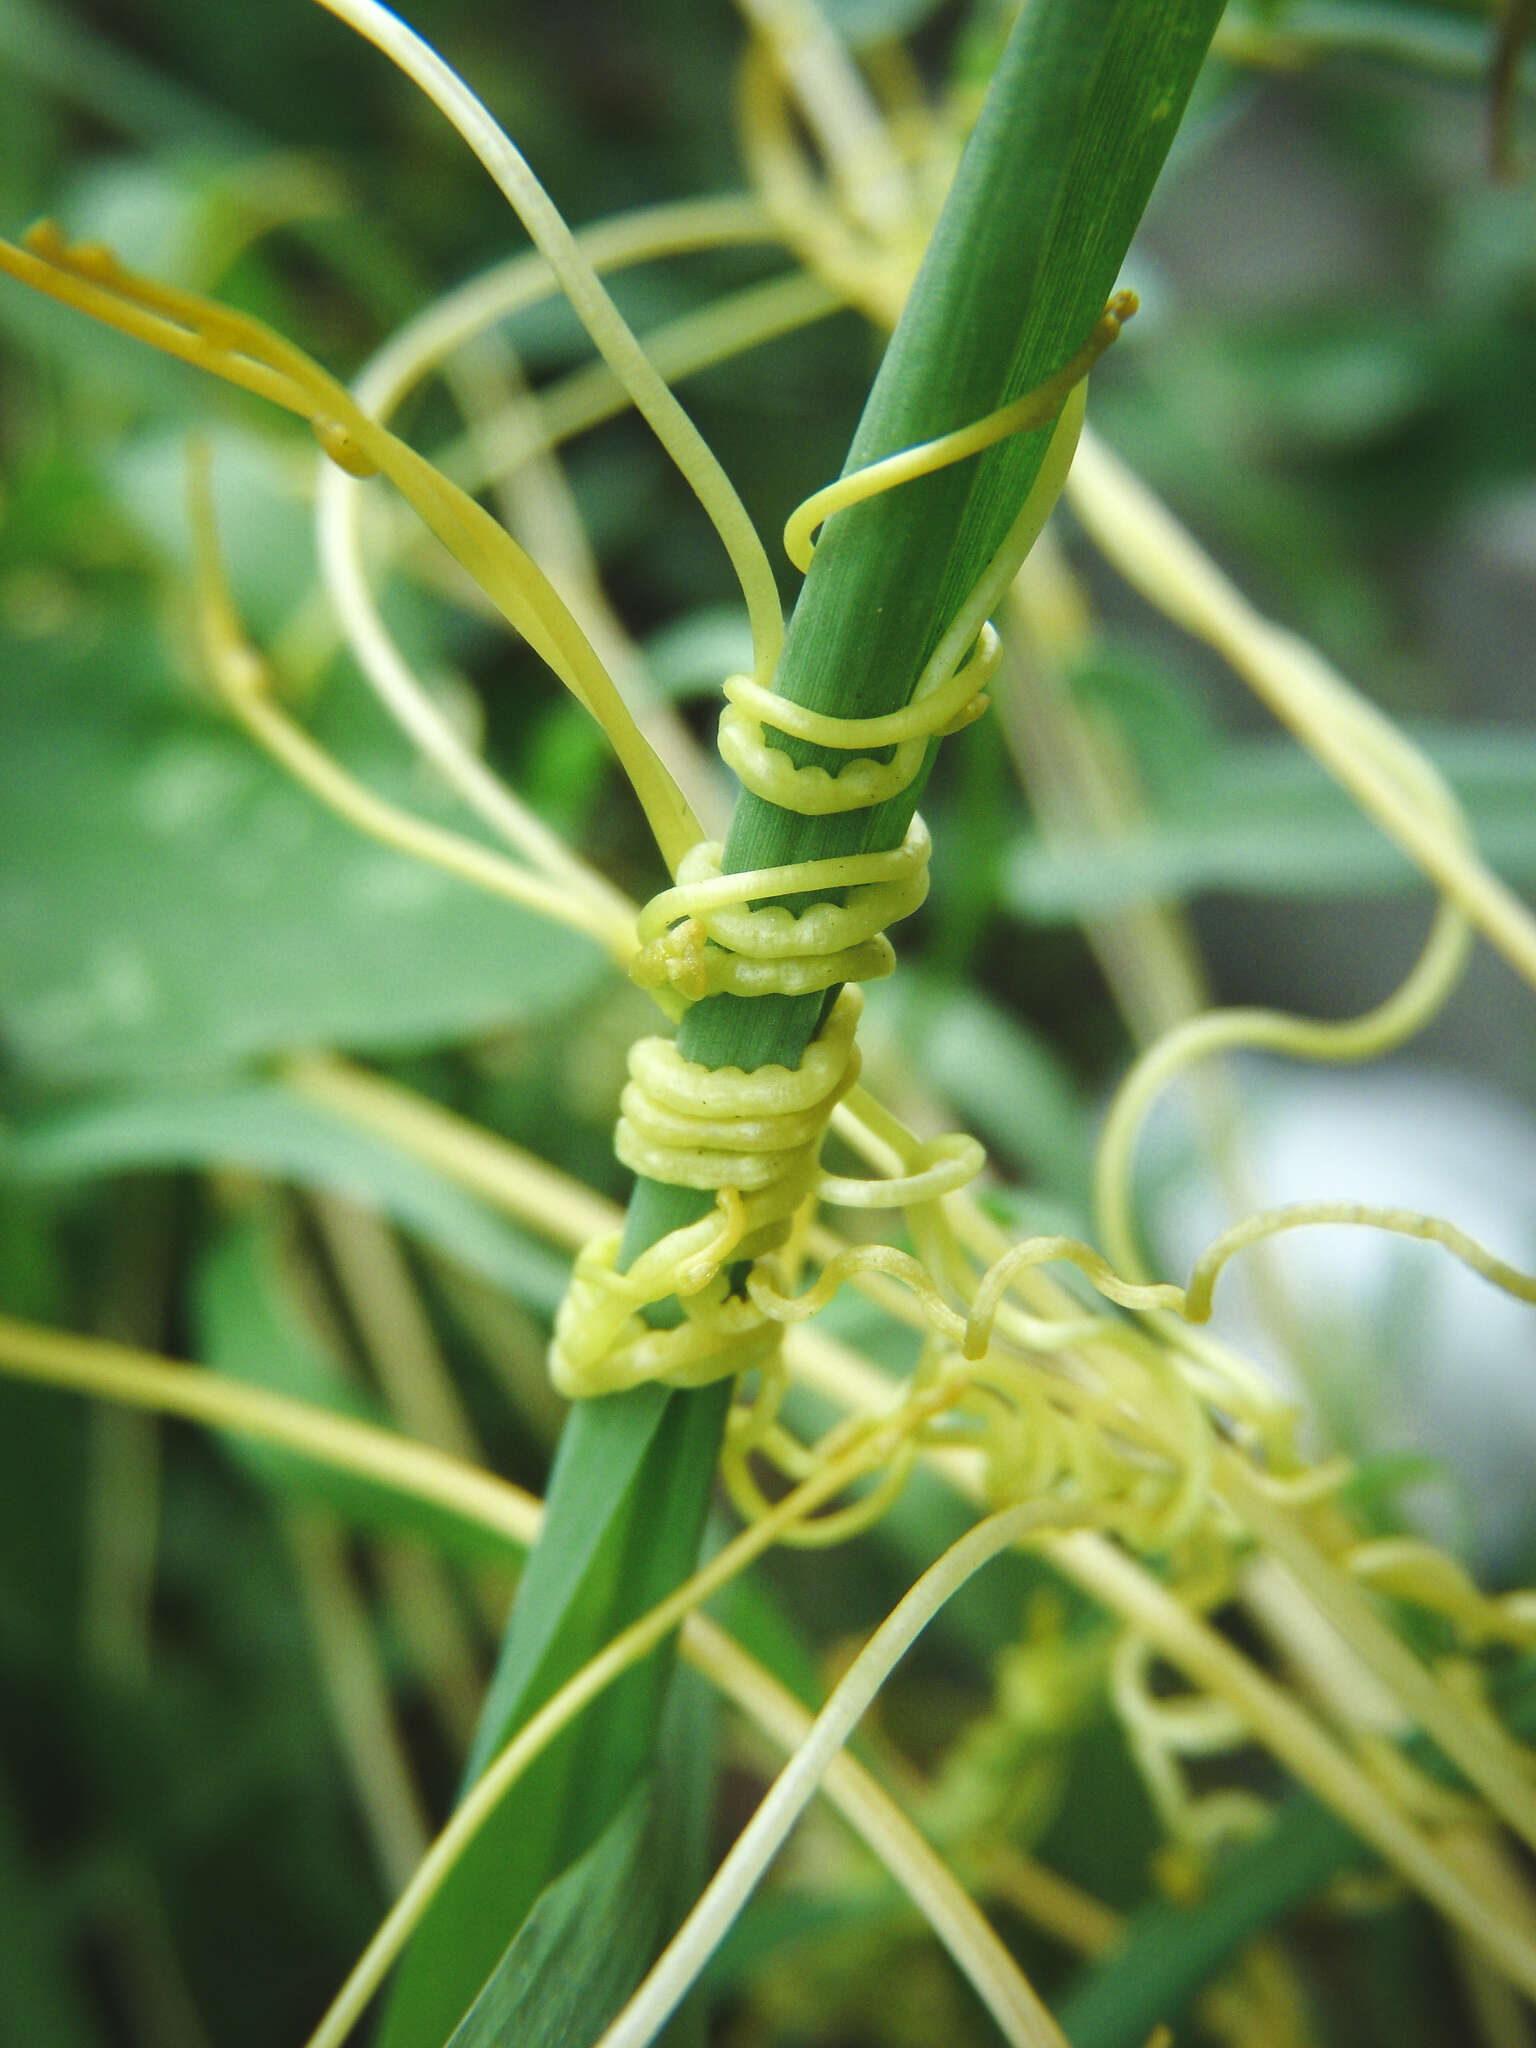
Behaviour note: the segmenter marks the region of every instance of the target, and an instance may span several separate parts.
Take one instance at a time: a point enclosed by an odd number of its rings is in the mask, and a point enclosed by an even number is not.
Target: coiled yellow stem
[[[616,1238],[598,1240],[579,1256],[550,1350],[553,1379],[568,1396],[608,1393],[653,1379],[687,1386],[756,1369],[764,1376],[753,1441],[771,1441],[779,1325],[811,1310],[786,1295],[759,1263],[788,1240],[795,1217],[817,1198],[855,1206],[925,1210],[975,1176],[985,1157],[973,1139],[938,1140],[881,1182],[819,1175],[819,1150],[833,1110],[858,1081],[858,990],[845,986],[797,1068],[707,1069],[684,1060],[666,1040],[646,1039],[633,1049],[616,1144],[622,1162],[652,1180],[718,1194],[709,1218],[663,1237],[620,1274]],[[1060,490],[1082,420],[1082,380],[1134,308],[1132,295],[1119,294],[1074,356],[1045,384],[978,423],[850,474],[808,500],[790,521],[785,545],[802,568],[809,562],[815,528],[842,508],[978,452],[1011,433],[1035,429],[1062,415],[1040,476],[1006,541],[937,645],[905,708],[859,719],[808,710],[779,695],[762,674],[728,680],[719,751],[745,787],[777,807],[811,817],[875,807],[916,781],[932,742],[980,716],[1001,647],[984,614]],[[808,861],[725,876],[720,845],[699,841],[675,863],[676,882],[643,910],[633,974],[673,1017],[706,995],[804,995],[889,974],[895,959],[884,928],[919,908],[927,892],[928,831],[917,817],[895,851]],[[796,764],[769,733],[817,744],[851,756],[839,772]],[[677,1329],[650,1329],[643,1311],[674,1294],[684,1313]],[[796,915],[775,898],[831,891],[842,896]],[[849,1255],[825,1268],[816,1304],[848,1268]],[[920,1286],[903,1255],[883,1248],[905,1278]],[[732,1286],[727,1264],[751,1268],[744,1286]]]

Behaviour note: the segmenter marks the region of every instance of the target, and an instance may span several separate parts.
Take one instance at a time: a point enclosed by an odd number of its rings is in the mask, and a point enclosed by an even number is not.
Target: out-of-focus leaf
[[[76,1964],[58,1923],[39,1893],[34,1873],[28,1867],[8,1786],[0,1779],[0,1987],[0,2048],[95,2048],[103,2036],[89,2008]]]
[[[1368,320],[1344,316],[1301,323],[1270,323],[1248,336],[1235,338],[1235,363],[1248,380],[1267,432],[1290,452],[1312,443],[1320,449],[1342,451],[1366,444],[1403,426],[1430,398],[1434,370],[1421,316],[1416,312],[1398,321],[1374,307]]]
[[[1005,900],[1018,915],[1041,924],[1098,916],[1135,904],[1221,890],[1283,896],[1352,897],[1396,893],[1422,885],[1417,871],[1307,756],[1286,740],[1232,743],[1192,778],[1178,805],[1115,841],[1074,847],[1047,847],[1030,835],[1017,843],[1006,871]],[[1469,814],[1482,853],[1497,870],[1519,883],[1536,879],[1536,746],[1522,733],[1436,731],[1417,735],[1452,781]]]
[[[1083,1195],[1090,1134],[1089,1113],[1065,1064],[1044,1039],[979,992],[946,987],[907,976],[904,987],[880,997],[873,1014],[883,1022],[889,1010],[896,1039],[924,1076],[958,1111],[965,1123],[1052,1192],[1074,1202]]]
[[[55,1181],[148,1168],[235,1166],[304,1185],[335,1189],[371,1205],[451,1259],[546,1315],[554,1313],[569,1274],[565,1260],[528,1239],[474,1198],[408,1154],[272,1084],[248,1084],[228,1090],[133,1096],[52,1112],[0,1137],[0,1177],[28,1181]]]
[[[1096,724],[1111,723],[1116,739],[1131,751],[1141,781],[1154,803],[1175,802],[1191,780],[1204,774],[1223,740],[1197,676],[1177,667],[1158,652],[1128,637],[1108,635],[1095,641],[1086,657],[1073,665],[1069,677],[1072,694]]]
[[[752,673],[753,653],[748,616],[739,606],[710,606],[688,614],[651,635],[644,644],[647,672],[658,690],[669,697],[686,698],[714,695],[725,678],[735,673]]]
[[[938,9],[941,0],[821,0],[821,9],[845,41],[857,48],[907,35]]]
[[[247,139],[234,115],[112,44],[97,26],[88,31],[60,9],[37,4],[37,0],[4,0],[0,7],[0,57],[44,91],[59,94],[140,141],[220,151]]]
[[[202,436],[210,450],[210,474],[221,552],[239,614],[258,644],[286,623],[313,583],[313,544],[302,496],[312,453],[282,422],[278,431],[251,431],[220,422]],[[193,545],[187,502],[188,441],[184,424],[148,428],[119,444],[103,467],[103,480],[135,527],[166,561],[175,564],[191,585]],[[140,231],[147,237],[176,233],[175,221],[158,228],[152,212],[157,198],[152,187],[141,203],[147,217]],[[158,277],[174,267],[147,257],[139,267]],[[110,693],[109,671],[97,678]],[[125,234],[112,237],[113,247],[128,239]]]
[[[591,943],[356,834],[265,760],[243,736],[212,715],[52,693],[16,673],[0,699],[0,1025],[25,1066],[50,1082],[215,1072],[258,1054],[325,1042],[370,1049],[413,1046],[548,1015],[578,998],[603,969]],[[388,753],[348,762],[362,777],[430,814],[445,807],[425,778]]]
[[[228,1226],[203,1256],[193,1282],[197,1350],[209,1369],[312,1405],[387,1424],[384,1414],[343,1376],[283,1296],[270,1239],[255,1225]],[[294,1454],[231,1437],[230,1450],[237,1461],[281,1493],[319,1500],[359,1525],[421,1536],[437,1547],[477,1562],[507,1562],[509,1550],[505,1536],[477,1529],[462,1518],[359,1477],[314,1464]]]

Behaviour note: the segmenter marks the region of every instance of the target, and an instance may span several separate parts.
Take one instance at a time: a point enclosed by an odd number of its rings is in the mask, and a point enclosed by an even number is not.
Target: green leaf
[[[546,1498],[545,1535],[530,1557],[470,1760],[472,1781],[520,1724],[623,1626],[672,1590],[696,1560],[728,1387],[722,1384],[686,1401],[657,1389],[578,1404],[567,1422]],[[483,1984],[508,1939],[551,1877],[597,1840],[649,1761],[672,1657],[665,1650],[623,1676],[539,1758],[477,1836],[439,1892],[403,1958],[381,2036],[382,2048],[438,2048]]]
[[[223,1230],[199,1260],[193,1283],[193,1313],[198,1353],[210,1370],[312,1405],[389,1426],[388,1415],[347,1380],[302,1320],[296,1303],[286,1298],[274,1242],[257,1224],[239,1223]],[[288,1452],[229,1436],[224,1439],[234,1460],[280,1494],[321,1502],[357,1526],[422,1537],[439,1549],[474,1562],[506,1563],[510,1550],[504,1535],[480,1531],[462,1518],[353,1474],[338,1472]]]
[[[649,1784],[639,1786],[594,1846],[544,1891],[451,2040],[449,2048],[548,2048],[597,2039],[645,1968],[662,1933],[663,1893],[656,1883],[655,1808]]]
[[[29,1869],[9,1785],[0,1778],[0,1981],[5,1987],[0,2004],[0,2048],[96,2048],[103,2036],[92,2014],[63,1920],[40,1894],[36,1871]]]
[[[545,1018],[576,1000],[605,970],[595,946],[357,834],[267,762],[244,736],[213,715],[74,690],[61,693],[30,677],[19,648],[0,705],[0,953],[6,964],[0,1022],[21,1062],[48,1082],[216,1072],[256,1055],[325,1042],[363,1049],[425,1046],[469,1032]],[[431,817],[448,808],[424,773],[401,761],[399,749],[375,746],[347,763],[365,779]]]
[[[35,87],[70,101],[144,144],[163,143],[218,152],[246,139],[235,116],[114,45],[99,29],[73,23],[64,11],[29,0],[0,0],[0,57],[8,68],[15,67]]]
[[[597,2039],[634,1989],[702,1885],[710,1821],[709,1772],[712,1701],[706,1685],[684,1668],[673,1680],[656,1769],[634,1791],[596,1843],[543,1892],[448,2045],[458,2048],[560,2048]],[[669,2048],[680,2048],[678,2032],[687,2015],[668,2032]]]
[[[252,1083],[228,1089],[108,1098],[40,1116],[0,1136],[0,1179],[53,1182],[147,1168],[239,1167],[306,1186],[332,1189],[362,1200],[462,1267],[479,1275],[544,1315],[552,1315],[564,1291],[569,1267],[564,1259],[529,1239],[471,1195],[410,1155],[274,1084]]]
[[[1008,862],[1003,896],[1013,912],[1035,923],[1098,917],[1137,904],[1221,890],[1288,897],[1356,897],[1399,893],[1426,886],[1418,871],[1304,752],[1286,738],[1229,743],[1191,775],[1178,802],[1117,840],[1067,848],[1021,837]],[[1536,880],[1536,814],[1529,796],[1536,774],[1536,744],[1522,734],[1418,728],[1415,735],[1450,778],[1471,820],[1481,852],[1500,873],[1519,884]]]

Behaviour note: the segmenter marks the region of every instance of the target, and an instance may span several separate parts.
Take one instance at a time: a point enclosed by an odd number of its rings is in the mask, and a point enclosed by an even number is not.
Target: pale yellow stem
[[[1009,1508],[967,1532],[926,1571],[865,1644],[685,1921],[635,1993],[601,2037],[598,2048],[648,2048],[682,2000],[743,1906],[891,1670],[942,1606],[997,1554],[1064,1518],[1063,1504],[1046,1499]],[[1011,2048],[1068,2048],[1066,2038],[1012,1961],[977,1987]]]
[[[226,706],[264,750],[299,783],[359,831],[487,891],[568,926],[599,943],[621,967],[635,951],[633,910],[614,891],[599,899],[591,891],[520,868],[500,854],[461,835],[427,823],[372,793],[322,748],[276,703],[265,664],[245,639],[221,571],[205,459],[193,465],[191,511],[198,558],[198,619],[204,657]]]
[[[560,463],[550,445],[536,446],[520,462],[500,468],[490,457],[490,431],[498,417],[523,415],[537,420],[542,401],[529,392],[519,357],[501,333],[485,333],[445,364],[442,374],[467,425],[466,436],[504,525],[538,552],[543,569],[572,612],[633,713],[640,730],[685,797],[708,837],[723,833],[722,779],[718,765],[695,739],[674,702],[652,690],[640,655],[610,602],[579,511]]]
[[[783,638],[782,615],[772,570],[751,521],[723,470],[624,322],[565,221],[519,151],[458,74],[393,13],[373,0],[318,0],[389,57],[449,119],[481,161],[556,272],[576,314],[701,503],[720,536],[742,589],[751,619],[758,671],[766,679],[775,671]]]
[[[317,1054],[293,1057],[284,1068],[286,1081],[297,1093],[388,1140],[544,1236],[574,1248],[611,1227],[616,1210],[601,1197],[543,1161],[406,1088],[331,1055]]]
[[[1435,1845],[1293,1699],[1114,1545],[1089,1531],[1044,1540],[1043,1550],[1055,1566],[1123,1618],[1197,1686],[1234,1708],[1251,1734],[1457,1927],[1469,1934],[1527,1996],[1536,1996],[1536,1942],[1482,1887],[1451,1866]]]
[[[1048,1540],[1043,1548],[1053,1564],[1139,1631],[1195,1684],[1232,1705],[1256,1739],[1375,1848],[1446,1917],[1480,1941],[1510,1979],[1536,1996],[1536,1942],[1513,1927],[1499,1908],[1444,1862],[1433,1843],[1407,1820],[1355,1762],[1330,1741],[1310,1716],[1137,1564],[1101,1538],[1086,1533]],[[889,1396],[889,1381],[879,1370],[849,1356],[802,1359],[797,1376],[843,1408],[861,1413]],[[931,1448],[924,1459],[968,1499],[984,1499],[984,1466],[979,1456],[967,1450]],[[1332,1613],[1331,1586],[1316,1593],[1324,1613]]]
[[[910,226],[914,206],[905,167],[873,98],[845,47],[813,0],[737,0],[742,13],[756,31],[795,98],[830,169],[842,200],[857,222],[878,234],[901,236]]]
[[[799,330],[842,308],[846,301],[818,279],[796,272],[719,300],[648,331],[644,339],[658,370],[672,383],[739,356],[773,339]],[[477,421],[472,439],[437,453],[440,467],[472,490],[544,449],[556,446],[618,415],[629,403],[628,395],[604,363],[588,364],[541,388],[537,395]]]
[[[364,572],[360,525],[362,494],[356,480],[329,464],[320,474],[316,503],[317,543],[323,574],[353,654],[386,708],[475,813],[551,877],[573,882],[612,904],[618,893],[526,808],[464,740],[406,665],[382,621]],[[546,258],[536,249],[500,265],[441,298],[394,334],[364,368],[352,388],[362,410],[386,422],[415,385],[490,325],[557,293],[560,282]],[[743,194],[646,208],[581,230],[576,239],[596,271],[709,248],[776,238],[759,202]],[[603,364],[601,390],[628,402],[626,387]]]
[[[1035,1927],[1092,1960],[1104,1956],[1123,1937],[1124,1916],[1035,1857],[1006,1842],[985,1849],[979,1862],[982,1881],[990,1893]]]
[[[1215,1482],[1245,1526],[1285,1565],[1401,1707],[1483,1793],[1493,1811],[1531,1847],[1536,1847],[1536,1788],[1532,1774],[1536,1760],[1490,1721],[1474,1720],[1382,1619],[1362,1591],[1317,1551],[1286,1511],[1269,1498],[1238,1455],[1226,1450],[1217,1452]]]
[[[42,1384],[237,1432],[421,1499],[502,1537],[521,1551],[533,1542],[539,1522],[539,1503],[521,1489],[452,1457],[379,1428],[116,1343],[49,1330],[0,1315],[0,1371]]]
[[[376,1550],[380,1579],[412,1662],[432,1702],[452,1756],[461,1762],[472,1744],[484,1688],[481,1661],[471,1629],[459,1608],[454,1584],[443,1560],[409,1539],[383,1541]]]
[[[403,1254],[388,1224],[376,1213],[349,1198],[320,1190],[310,1199],[329,1258],[361,1340],[376,1371],[391,1412],[409,1435],[471,1463],[480,1462],[480,1447]]]
[[[1536,987],[1536,917],[1471,849],[1426,808],[1359,740],[1368,723],[1400,759],[1414,755],[1409,743],[1378,718],[1309,644],[1260,616],[1150,491],[1092,433],[1084,432],[1067,490],[1074,510],[1101,551],[1166,616],[1220,653],[1390,837],[1530,984]]]
[[[983,1986],[1000,1987],[987,2002],[1007,2007],[1020,2002],[1016,1964],[960,1883],[904,1812],[857,1760],[843,1751],[832,1757],[818,1789],[862,1838],[919,1909],[978,1993],[987,1998]],[[695,1614],[684,1628],[683,1649],[690,1662],[780,1747],[797,1751],[813,1729],[813,1716],[704,1615]],[[1117,1917],[1031,1858],[1000,1854],[987,1865],[995,1888],[1014,1910],[1052,1934],[1090,1951],[1113,1940]]]
[[[492,850],[419,819],[372,793],[312,740],[266,693],[264,685],[223,694],[236,718],[266,752],[325,805],[363,833],[501,898],[562,924],[597,943],[621,969],[635,951],[632,917],[617,906],[601,905],[539,875],[520,868]]]
[[[542,1505],[522,1490],[375,1428],[108,1342],[73,1337],[0,1318],[0,1369],[49,1385],[236,1431],[446,1508],[526,1549],[537,1538]],[[980,1986],[1009,1966],[1005,1951],[961,1887],[908,1820],[851,1758],[834,1759],[824,1789],[931,1921],[964,1972]],[[682,1624],[682,1651],[786,1748],[802,1740],[811,1718],[731,1640],[698,1613],[688,1613]],[[736,1570],[779,1530],[853,1476],[862,1460],[878,1462],[890,1445],[875,1436],[857,1453],[778,1506],[766,1539],[752,1529],[732,1547]],[[621,1655],[609,1678],[630,1657],[644,1654],[644,1644]],[[719,1579],[713,1577],[690,1596],[701,1600]]]

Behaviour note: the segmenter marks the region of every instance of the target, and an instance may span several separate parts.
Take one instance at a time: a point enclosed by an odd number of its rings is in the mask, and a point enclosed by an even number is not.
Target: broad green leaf
[[[533,1242],[469,1194],[408,1154],[274,1084],[250,1083],[234,1087],[110,1098],[43,1115],[0,1136],[0,1179],[51,1182],[150,1168],[233,1166],[308,1186],[335,1189],[372,1206],[459,1265],[487,1279],[544,1315],[552,1314],[564,1290],[569,1267],[560,1256]]]
[[[0,955],[5,963],[0,1022],[22,1064],[48,1082],[214,1073],[254,1056],[322,1042],[367,1049],[423,1046],[466,1033],[544,1018],[575,1001],[603,970],[591,943],[364,838],[332,816],[214,713],[118,702],[111,693],[108,651],[103,647],[100,696],[39,688],[18,665],[0,699]],[[446,807],[426,776],[383,747],[348,764],[387,793],[440,817]]]

